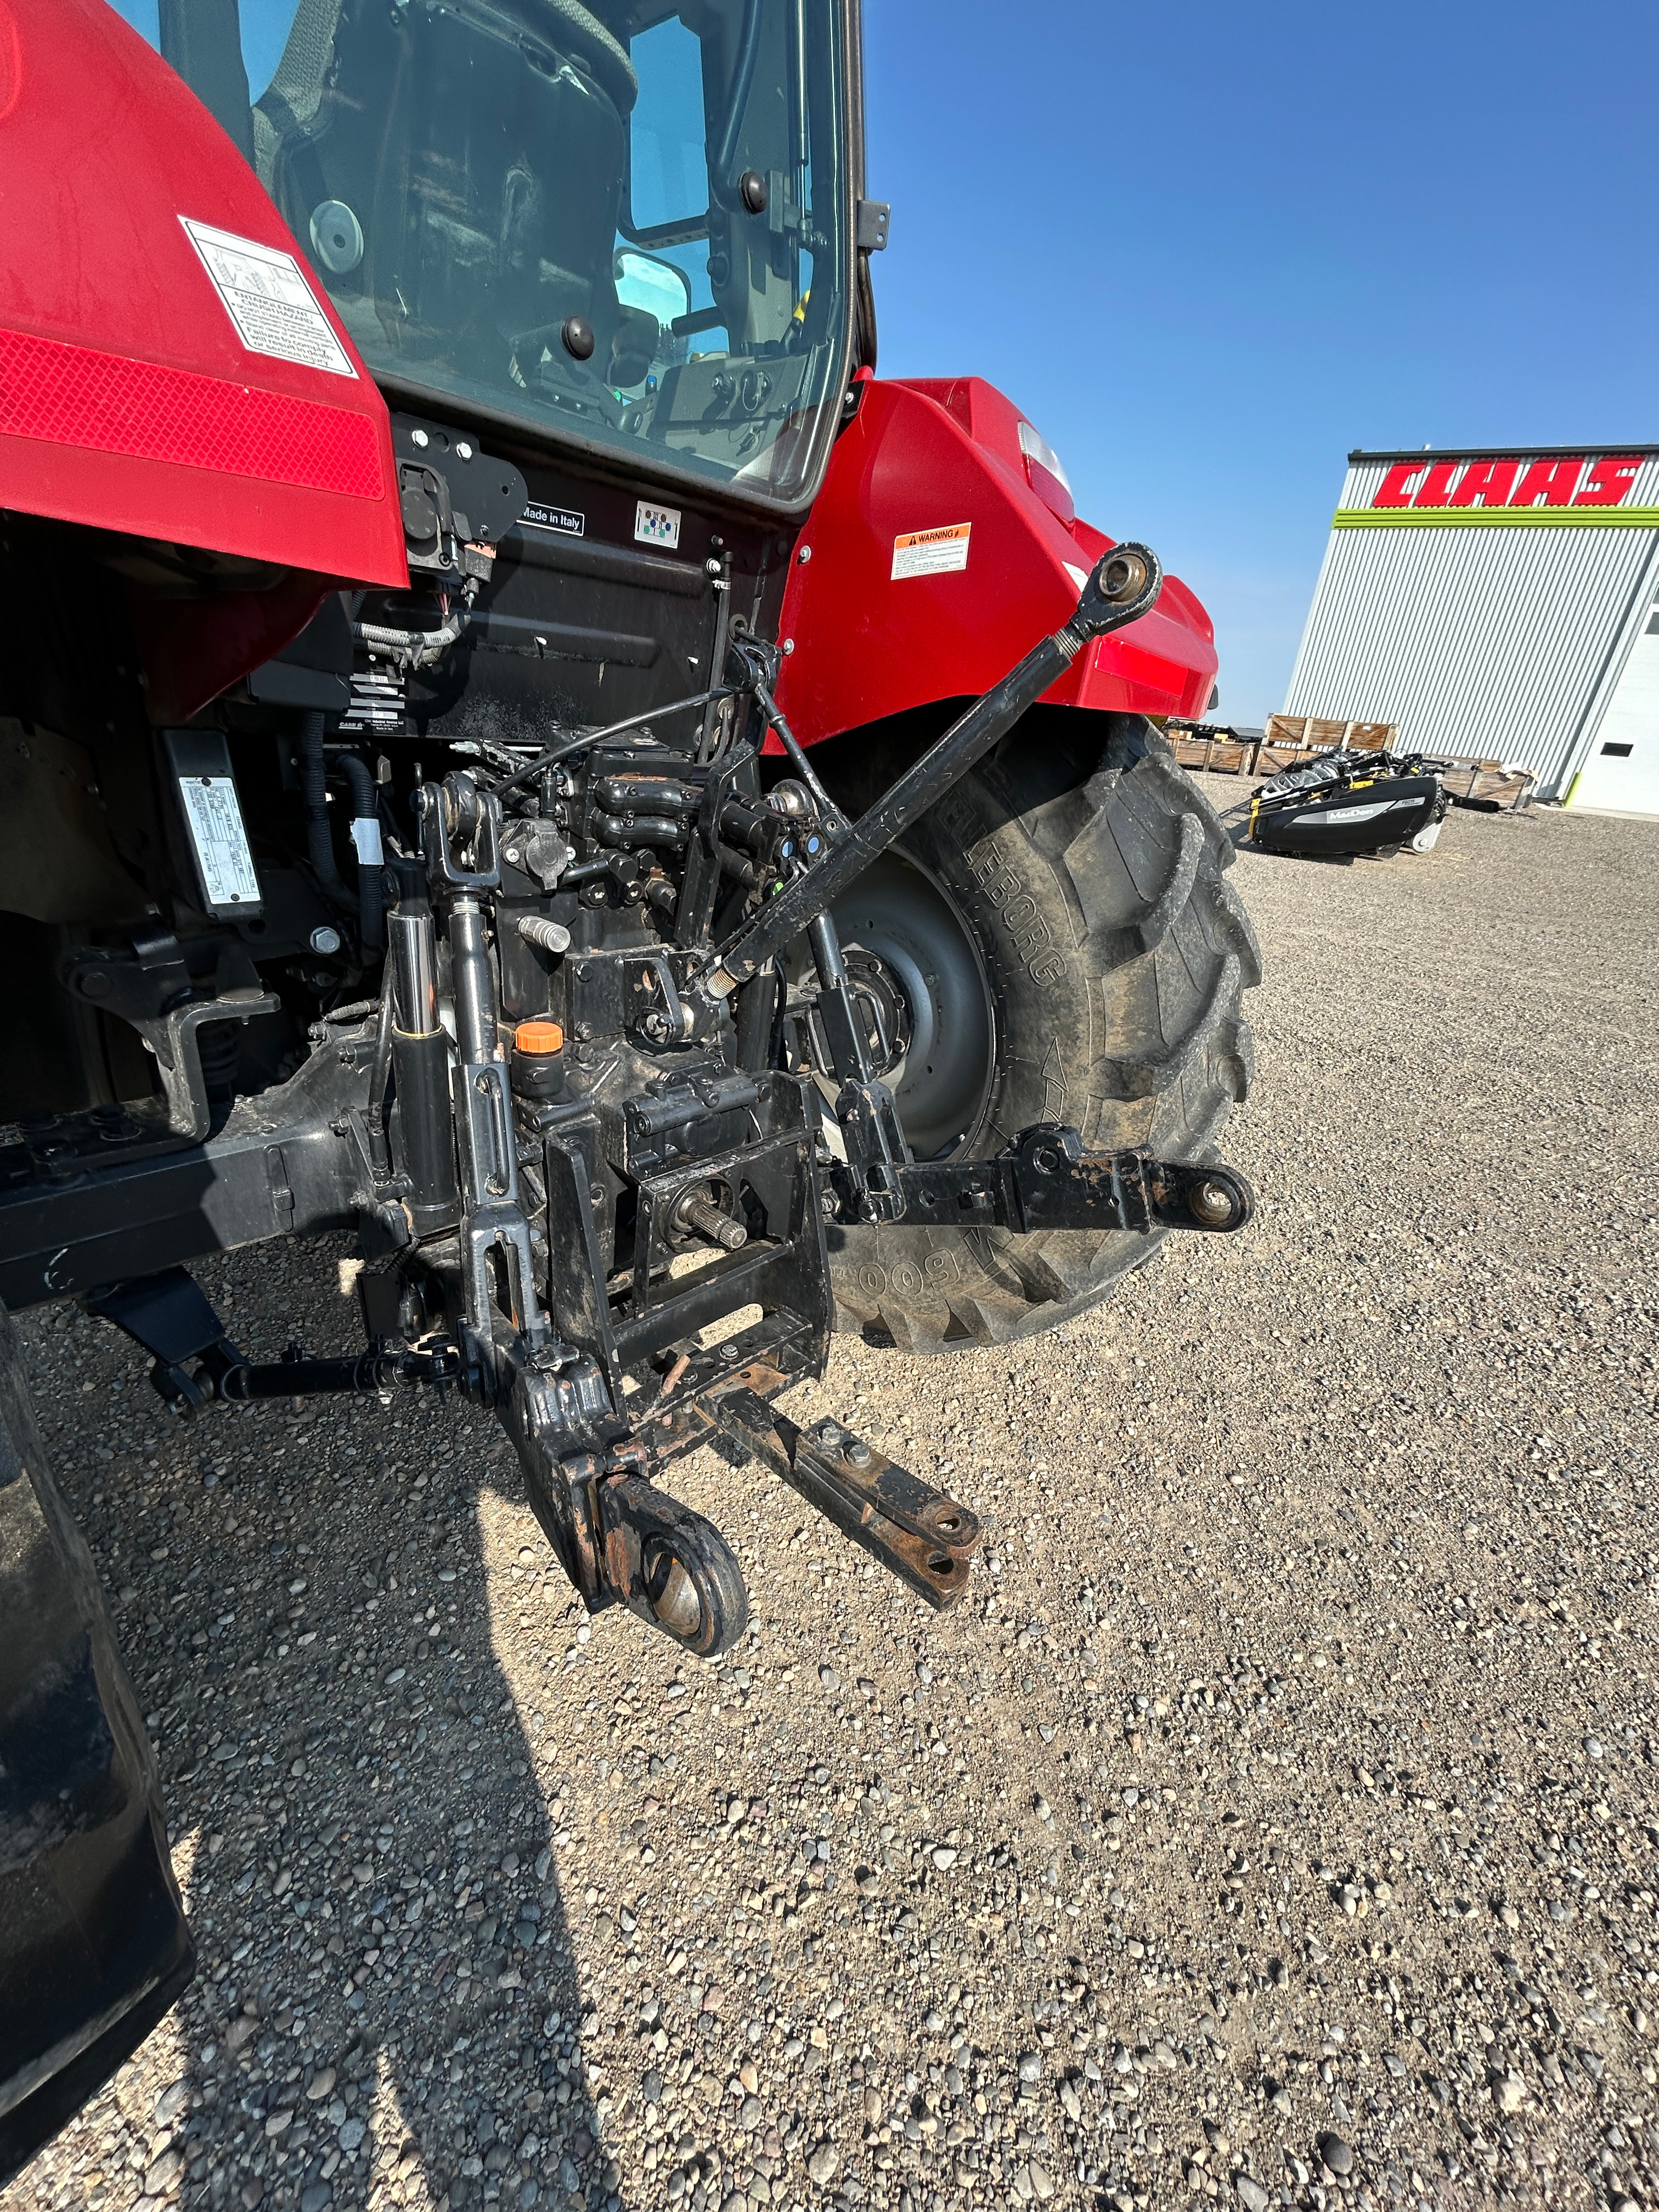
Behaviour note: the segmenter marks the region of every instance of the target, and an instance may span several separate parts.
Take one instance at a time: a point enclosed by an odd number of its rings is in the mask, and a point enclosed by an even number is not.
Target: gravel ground
[[[1105,1310],[1018,1350],[924,1362],[843,1341],[810,1410],[837,1412],[978,1507],[992,1532],[969,1601],[933,1617],[758,1472],[692,1462],[678,1486],[737,1539],[753,1579],[756,1627],[736,1662],[703,1670],[617,1613],[588,1626],[550,1567],[504,1443],[468,1411],[262,1408],[169,1426],[114,1331],[65,1311],[27,1317],[37,1384],[63,1480],[100,1560],[166,1774],[176,1864],[202,1951],[199,1978],[165,2027],[0,2204],[280,2206],[896,2207],[1097,2204],[1659,2203],[1652,1492],[1659,1202],[1650,1166],[1659,1011],[1659,823],[1454,814],[1432,859],[1328,867],[1242,856],[1237,875],[1265,942],[1258,1097],[1228,1140],[1261,1199],[1246,1237],[1174,1246]],[[272,1249],[203,1269],[240,1340],[258,1355],[346,1344],[353,1310],[307,1255]]]

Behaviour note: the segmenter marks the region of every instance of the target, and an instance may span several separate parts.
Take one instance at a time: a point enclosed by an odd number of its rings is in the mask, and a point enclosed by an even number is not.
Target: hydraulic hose
[[[493,786],[496,797],[526,783],[567,758],[643,725],[654,724],[682,711],[734,696],[732,687],[723,684],[665,707],[651,708],[603,727],[566,738]]]
[[[307,850],[312,866],[325,893],[342,907],[349,907],[351,897],[338,873],[335,861],[326,805],[324,719],[320,710],[304,713],[300,721],[299,755],[301,782],[307,813]]]
[[[380,848],[376,786],[367,764],[355,754],[343,751],[335,757],[351,787],[353,801],[353,843],[358,857],[358,896],[362,951],[366,958],[380,953],[384,944],[382,864],[364,859],[364,848],[373,852]],[[370,826],[370,834],[360,836],[358,824],[367,822]]]
[[[326,802],[326,763],[323,744],[324,717],[317,710],[301,716],[299,752],[301,788],[306,807],[308,857],[325,895],[343,908],[351,906],[351,896],[336,866]],[[365,865],[359,858],[357,910],[363,954],[378,953],[384,943],[382,878],[379,865]],[[356,755],[343,751],[336,757],[352,789],[354,821],[374,821],[378,834],[375,785],[367,765]]]

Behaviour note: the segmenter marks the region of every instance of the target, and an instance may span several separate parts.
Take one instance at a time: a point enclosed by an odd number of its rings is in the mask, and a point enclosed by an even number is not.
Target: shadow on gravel
[[[483,1546],[502,1440],[486,1415],[410,1402],[216,1411],[185,1431],[153,1403],[115,1332],[78,1320],[35,1327],[35,1392],[64,1490],[100,1561],[125,1658],[160,1752],[173,1852],[200,1954],[198,1978],[171,2020],[185,2065],[141,2126],[144,2191],[208,2207],[380,2205],[619,2206],[580,2045],[581,1997],[550,1851],[569,1804],[556,1765],[544,1788],[493,1643]],[[69,1419],[53,1369],[62,1330],[118,1393],[94,1400],[108,1427]]]

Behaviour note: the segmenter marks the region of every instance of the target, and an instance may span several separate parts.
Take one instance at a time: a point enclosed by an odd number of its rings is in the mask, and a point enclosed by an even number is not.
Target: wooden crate
[[[1440,769],[1444,789],[1454,800],[1501,811],[1516,811],[1526,803],[1536,778],[1531,771],[1508,768],[1497,760],[1472,760],[1457,757]]]
[[[1266,780],[1286,769],[1301,766],[1317,757],[1322,748],[1302,746],[1282,742],[1271,744],[1264,740],[1259,748],[1256,766],[1258,774]]]
[[[1170,725],[1167,732],[1179,763],[1187,769],[1241,775],[1249,772],[1257,748],[1255,742],[1238,738],[1225,731],[1189,730]]]
[[[1188,769],[1251,776],[1271,776],[1284,768],[1310,760],[1326,747],[1271,742],[1261,732],[1245,736],[1227,726],[1169,721],[1164,731],[1180,764]]]
[[[1274,714],[1268,718],[1264,750],[1289,749],[1308,756],[1342,746],[1357,752],[1392,750],[1399,732],[1397,724],[1361,720],[1345,721],[1327,718]]]

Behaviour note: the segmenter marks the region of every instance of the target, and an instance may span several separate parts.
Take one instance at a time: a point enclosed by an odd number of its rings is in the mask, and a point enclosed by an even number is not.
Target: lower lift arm
[[[907,1221],[943,1227],[999,1226],[1020,1234],[1056,1230],[1124,1230],[1144,1233],[1159,1226],[1225,1233],[1243,1228],[1254,1214],[1251,1187],[1235,1170],[1221,1165],[1191,1165],[1158,1160],[1145,1149],[1110,1153],[1087,1153],[1075,1128],[1039,1123],[1025,1130],[1005,1152],[988,1159],[939,1164],[907,1163],[897,1170]]]

